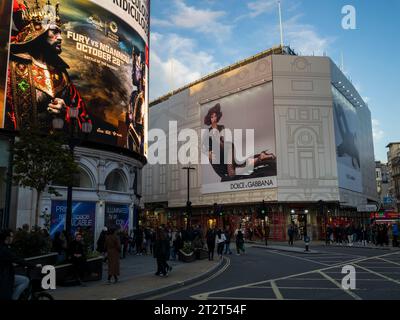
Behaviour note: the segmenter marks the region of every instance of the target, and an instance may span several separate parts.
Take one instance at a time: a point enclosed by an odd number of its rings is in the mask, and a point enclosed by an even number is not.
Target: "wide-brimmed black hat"
[[[215,113],[217,116],[217,121],[218,123],[222,116],[221,107],[219,103],[216,104],[216,105],[209,109],[207,114],[204,119],[204,124],[207,125],[211,125],[211,115]]]

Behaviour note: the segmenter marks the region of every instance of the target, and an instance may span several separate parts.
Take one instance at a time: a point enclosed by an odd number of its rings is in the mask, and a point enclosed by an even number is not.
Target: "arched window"
[[[127,183],[125,178],[123,174],[120,170],[113,170],[107,177],[105,183],[106,190],[123,192],[127,192]]]
[[[93,188],[92,180],[91,179],[89,175],[84,169],[80,168],[79,169],[79,173],[75,176],[74,183],[73,187],[85,188],[89,189]]]
[[[74,174],[74,178],[73,185],[74,188],[81,188],[92,189],[93,187],[92,179],[86,170],[80,167],[79,167],[78,171],[80,171],[78,173]],[[53,186],[61,186],[66,187],[65,183],[56,180],[56,181],[53,182]]]

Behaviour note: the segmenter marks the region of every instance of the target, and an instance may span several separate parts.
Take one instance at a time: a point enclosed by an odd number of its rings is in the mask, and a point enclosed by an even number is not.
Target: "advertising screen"
[[[105,224],[108,228],[113,227],[117,227],[121,230],[126,230],[126,232],[129,228],[129,205],[127,204],[117,204],[107,203],[105,209]]]
[[[18,130],[33,122],[43,128],[51,129],[54,117],[64,119],[64,129],[66,130],[71,121],[69,108],[77,108],[77,122],[80,129],[87,127],[84,123],[92,123],[92,130],[89,139],[95,142],[127,149],[143,155],[147,153],[148,77],[149,55],[148,45],[149,33],[149,1],[58,0],[58,1],[15,0],[12,17],[14,26],[11,35],[8,93],[6,107],[0,109],[0,113],[4,116],[3,127],[13,130]]]
[[[72,201],[72,218],[71,231],[73,235],[76,232],[79,226],[83,230],[87,230],[91,232],[94,237],[95,220],[96,212],[96,202],[80,202]],[[62,200],[52,201],[51,208],[51,219],[50,234],[53,238],[56,232],[62,232],[65,228],[65,220],[67,209],[67,202]]]
[[[5,88],[7,77],[7,66],[8,52],[10,32],[10,17],[12,2],[11,0],[2,0],[0,3],[0,129],[4,119],[4,112],[1,111],[4,110],[5,94]]]
[[[275,131],[273,106],[272,81],[264,84],[242,91],[203,105],[202,109],[201,124],[203,130],[202,145],[202,156],[207,159],[207,163],[202,165],[202,193],[227,192],[269,188],[275,188],[277,171],[276,162]],[[247,138],[246,129],[251,131],[254,139]],[[251,150],[248,155],[246,149]]]
[[[333,88],[334,116],[334,122],[337,158],[339,182],[339,187],[357,192],[362,192],[362,178],[360,152],[360,131],[359,120],[356,109],[354,107],[337,89]]]

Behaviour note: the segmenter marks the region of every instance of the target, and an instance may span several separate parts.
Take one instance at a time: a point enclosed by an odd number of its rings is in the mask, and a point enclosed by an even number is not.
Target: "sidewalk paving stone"
[[[65,287],[59,287],[51,293],[56,300],[109,300],[122,299],[128,297],[139,296],[147,292],[173,286],[179,287],[184,283],[212,271],[219,266],[221,260],[217,259],[213,261],[205,260],[199,260],[189,263],[185,263],[178,261],[167,261],[173,268],[170,274],[166,277],[162,277],[154,275],[156,268],[156,260],[151,256],[127,256],[127,258],[121,260],[121,275],[118,283],[107,284],[107,263],[103,267],[103,281],[87,282],[83,286]]]

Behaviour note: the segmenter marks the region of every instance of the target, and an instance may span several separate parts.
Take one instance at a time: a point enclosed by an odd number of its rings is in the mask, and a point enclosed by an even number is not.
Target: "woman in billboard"
[[[225,141],[225,126],[219,123],[222,117],[221,107],[218,102],[215,106],[210,109],[204,119],[204,124],[208,126],[208,159],[216,174],[220,176],[222,181],[238,179],[239,178],[236,174],[236,168],[243,168],[247,166],[251,166],[255,168],[263,165],[267,165],[271,160],[275,162],[276,158],[274,154],[264,151],[259,154],[257,154],[252,158],[247,159],[244,163],[238,164],[235,160],[234,144],[231,142]],[[206,143],[206,139],[202,141]]]

